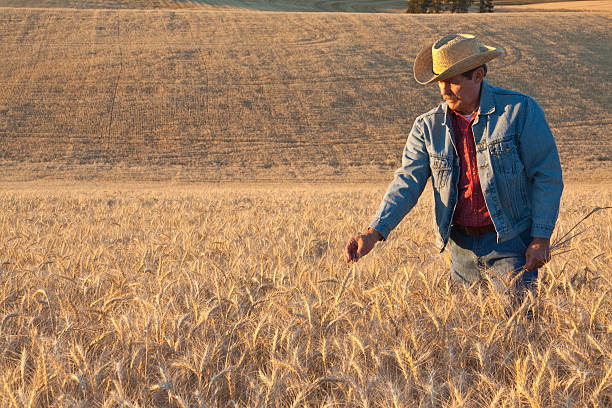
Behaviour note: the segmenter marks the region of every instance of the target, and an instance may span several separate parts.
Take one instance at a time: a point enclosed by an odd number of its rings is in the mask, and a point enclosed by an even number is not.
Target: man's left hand
[[[526,258],[526,263],[523,268],[526,270],[530,270],[537,269],[541,267],[550,260],[550,239],[544,238],[533,237],[531,242],[527,249],[525,254]]]

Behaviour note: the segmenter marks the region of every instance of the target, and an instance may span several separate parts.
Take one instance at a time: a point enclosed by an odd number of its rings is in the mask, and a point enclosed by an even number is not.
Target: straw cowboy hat
[[[426,84],[450,78],[480,66],[493,59],[501,55],[506,54],[504,50],[480,44],[473,35],[465,34],[452,34],[444,37],[437,41],[430,48],[429,46],[420,51],[415,60],[414,65],[414,76],[417,82],[421,84]]]

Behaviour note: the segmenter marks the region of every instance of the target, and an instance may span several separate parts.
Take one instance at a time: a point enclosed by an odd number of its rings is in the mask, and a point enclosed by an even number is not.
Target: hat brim
[[[459,61],[441,73],[437,74],[433,73],[433,62],[431,45],[421,50],[415,59],[414,66],[414,77],[417,82],[421,84],[428,84],[437,81],[441,81],[463,73],[480,66],[495,58],[505,54],[504,50],[480,44],[478,53]]]

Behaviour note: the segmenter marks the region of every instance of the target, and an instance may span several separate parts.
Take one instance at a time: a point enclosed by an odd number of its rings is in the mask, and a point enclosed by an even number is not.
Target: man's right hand
[[[369,228],[365,234],[361,234],[350,239],[347,244],[345,250],[345,259],[347,263],[357,262],[362,257],[369,253],[374,247],[376,243],[384,238],[375,229]]]

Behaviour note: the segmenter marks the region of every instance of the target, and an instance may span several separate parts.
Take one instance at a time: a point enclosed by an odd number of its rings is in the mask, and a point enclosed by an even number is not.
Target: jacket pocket
[[[514,134],[511,136],[489,142],[488,147],[494,171],[498,173],[513,174],[520,172],[522,170],[523,166],[519,156]]]
[[[430,164],[434,187],[439,190],[445,187],[448,183],[451,176],[452,170],[452,157],[442,156],[443,155],[430,154]]]

